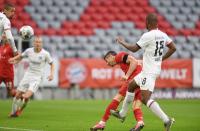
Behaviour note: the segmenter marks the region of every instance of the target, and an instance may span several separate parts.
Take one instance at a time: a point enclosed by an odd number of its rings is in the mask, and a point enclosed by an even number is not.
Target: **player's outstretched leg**
[[[102,118],[100,122],[99,122],[89,129],[92,131],[99,130],[103,130],[105,128],[107,120],[109,119],[110,113],[111,108],[112,110],[116,110],[120,102],[118,101],[121,101],[121,95],[119,98],[119,95],[116,95],[117,99],[113,99],[111,103],[108,105]]]
[[[170,131],[171,126],[172,126],[175,121],[175,119],[173,118],[169,118],[169,121],[165,123],[164,122],[165,131]]]
[[[124,122],[126,117],[121,116],[118,110],[110,110],[111,115],[112,115],[117,118],[123,123]]]

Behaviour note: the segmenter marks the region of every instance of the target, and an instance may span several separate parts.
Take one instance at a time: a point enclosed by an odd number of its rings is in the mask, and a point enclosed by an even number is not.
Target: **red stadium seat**
[[[109,7],[109,6],[113,6],[113,1],[109,0],[102,0],[101,3],[101,5]]]
[[[166,29],[171,27],[171,26],[168,22],[164,21],[160,21],[162,22],[159,22],[159,27]]]
[[[105,29],[107,29],[111,27],[109,23],[102,21],[97,21],[97,27]]]
[[[122,6],[120,9],[122,13],[125,13],[123,14],[127,15],[127,13],[131,13],[132,9],[131,8],[127,8],[127,6]]]
[[[29,2],[29,0],[18,0],[17,3],[19,5],[23,6],[28,4]]]
[[[142,29],[146,28],[145,22],[142,21],[140,22],[135,23],[135,24],[137,28]]]
[[[96,12],[96,8],[93,6],[94,7],[91,6],[89,7],[85,10],[85,13],[90,14],[94,14]]]
[[[5,1],[3,0],[1,0],[0,3],[0,4],[2,7]]]
[[[200,28],[200,22],[199,20],[196,24],[196,26],[199,30]]]
[[[107,7],[101,6],[95,6],[96,10],[96,13],[102,14],[107,13],[108,9]]]
[[[83,14],[80,19],[82,20],[80,21],[90,21],[91,19],[91,15],[87,14]]]
[[[45,29],[44,32],[45,35],[50,35],[48,36],[56,35],[56,30],[51,28],[47,28],[49,29]]]
[[[6,3],[10,3],[14,5],[15,5],[17,4],[17,0],[5,0]]]
[[[63,30],[58,29],[57,32],[58,35],[64,36],[69,34],[68,30],[66,29],[61,29]]]
[[[108,12],[110,12],[110,14],[116,14],[120,12],[120,9],[119,8],[114,6],[110,6],[108,9]]]
[[[102,14],[99,14],[95,13],[97,14],[92,14],[91,17],[93,21],[99,21],[103,20],[103,18]]]
[[[156,12],[155,8],[147,6],[145,8],[144,6],[144,11],[148,13],[152,13]]]
[[[34,28],[34,32],[36,35],[40,35],[44,34],[43,30],[39,28]]]
[[[85,27],[93,29],[97,27],[97,23],[93,21],[86,21],[85,23]]]
[[[25,25],[29,25],[34,28],[37,28],[38,27],[36,23],[32,21],[28,20],[26,20],[22,23]]]
[[[123,13],[120,13],[116,14],[116,20],[123,21],[129,20],[128,19],[127,15],[124,15]]]
[[[16,12],[19,13],[23,12],[24,10],[22,6],[15,6]]]
[[[97,0],[91,0],[90,2],[91,6],[101,5],[101,1]]]
[[[146,18],[146,13],[140,13],[139,17],[141,22],[145,22]]]
[[[85,23],[81,22],[74,22],[74,26],[72,26],[76,29],[80,29],[85,28]]]
[[[132,9],[132,13],[134,13],[139,14],[144,13],[144,9],[140,7],[137,6]]]
[[[139,21],[139,19],[140,19],[138,15],[134,15],[133,13],[129,13],[127,14],[128,20],[135,21]]]
[[[18,29],[20,29],[23,25],[24,24],[20,21],[15,21],[13,22],[12,20],[12,25]]]
[[[103,13],[103,18],[104,20],[109,22],[112,21],[116,20],[116,16],[114,15],[110,15],[109,13],[105,13],[104,15]]]
[[[195,30],[193,30],[192,34],[196,36],[200,36],[200,28],[199,30],[197,29]]]
[[[23,13],[19,13],[18,16],[18,17],[21,21],[30,20],[31,18],[29,14],[22,12]]]
[[[69,35],[80,35],[81,33],[79,29],[75,29],[71,28],[72,29],[68,29]]]
[[[132,0],[125,0],[125,5],[128,6],[132,7],[136,5],[136,1]]]
[[[114,0],[113,3],[114,6],[116,6],[120,7],[124,5],[126,3],[122,0]]]
[[[148,1],[144,0],[137,0],[136,2],[138,6],[139,8],[139,6],[142,7],[148,6]]]
[[[62,27],[66,29],[71,28],[73,28],[73,23],[72,22],[68,22],[66,21],[62,23]]]
[[[178,31],[174,29],[169,28],[169,29],[164,28],[163,31],[164,31],[169,35],[174,36],[178,35]],[[162,30],[162,29],[161,28],[161,30]]]
[[[180,30],[180,34],[181,34],[185,36],[187,36],[192,35],[192,31],[189,29],[182,29]]]
[[[89,36],[94,34],[93,29],[89,28],[82,28],[81,30],[81,34],[86,35],[84,36]]]

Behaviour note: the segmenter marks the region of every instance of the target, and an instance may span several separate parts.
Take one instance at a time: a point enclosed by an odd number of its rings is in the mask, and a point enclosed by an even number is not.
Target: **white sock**
[[[128,107],[130,103],[132,103],[134,97],[134,93],[130,92],[127,91],[125,98],[123,102],[122,107],[119,113],[121,115],[119,116],[125,117],[128,111]]]
[[[24,102],[20,99],[19,100],[18,98],[17,103],[18,108],[21,108]]]
[[[162,122],[166,122],[169,121],[169,118],[163,111],[160,107],[158,103],[155,101],[151,99],[149,99],[147,103],[147,107],[149,107],[151,111],[161,119],[164,121]]]
[[[104,125],[105,125],[105,122],[101,120],[99,123],[99,124]]]
[[[17,110],[18,106],[17,105],[17,100],[15,96],[13,99],[12,107],[12,111],[11,111],[13,115]]]

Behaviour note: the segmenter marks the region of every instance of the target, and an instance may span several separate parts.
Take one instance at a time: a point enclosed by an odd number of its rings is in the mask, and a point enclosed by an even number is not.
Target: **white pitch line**
[[[24,131],[42,131],[44,130],[39,130],[27,129],[16,128],[4,127],[0,127],[0,129],[11,130]]]

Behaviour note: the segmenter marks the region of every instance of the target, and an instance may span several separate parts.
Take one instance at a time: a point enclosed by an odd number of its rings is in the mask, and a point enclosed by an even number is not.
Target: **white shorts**
[[[143,90],[148,90],[152,92],[154,91],[155,83],[156,79],[158,75],[154,74],[151,74],[142,72],[140,73],[135,77],[134,78],[134,79],[138,86],[140,86],[140,89]]]
[[[27,73],[26,72],[23,78],[20,82],[18,87],[17,90],[24,92],[28,91],[29,90],[33,92],[34,93],[37,91],[42,80],[42,77],[40,76]]]

